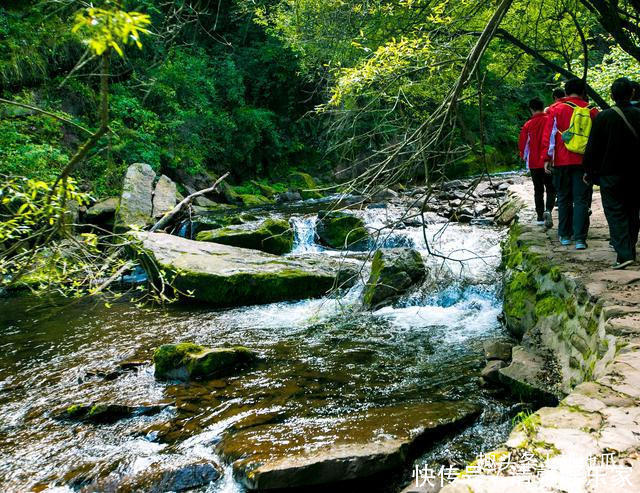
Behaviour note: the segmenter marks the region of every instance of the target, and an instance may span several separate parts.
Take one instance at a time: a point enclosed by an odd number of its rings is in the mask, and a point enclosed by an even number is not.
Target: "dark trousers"
[[[538,220],[542,220],[545,210],[551,212],[555,206],[556,194],[555,187],[554,187],[552,175],[545,172],[544,168],[532,169],[530,171],[534,187],[534,193],[535,203]],[[545,205],[545,189],[546,191],[546,208]]]
[[[604,211],[609,226],[611,243],[617,252],[617,262],[623,262],[636,259],[636,245],[640,228],[640,200],[637,185],[637,177],[603,176],[600,179],[600,189]]]
[[[586,241],[589,227],[589,212],[591,204],[592,186],[583,182],[584,168],[579,165],[569,165],[567,166],[559,166],[554,168],[554,182],[557,195],[558,219],[558,234],[562,237],[573,237],[575,241]]]

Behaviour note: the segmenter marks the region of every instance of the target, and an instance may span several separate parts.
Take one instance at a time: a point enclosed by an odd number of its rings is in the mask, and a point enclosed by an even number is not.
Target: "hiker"
[[[560,101],[560,100],[566,96],[565,90],[561,88],[557,88],[552,91],[552,96],[554,101],[550,106],[545,108],[544,113],[548,114],[550,108]]]
[[[552,175],[545,167],[545,161],[542,155],[542,141],[544,128],[547,116],[544,112],[544,103],[536,97],[529,102],[529,108],[532,116],[522,127],[519,138],[519,150],[521,159],[525,160],[527,167],[530,171],[534,187],[534,194],[537,217],[537,223],[544,226],[549,230],[553,225],[551,213],[554,207],[556,194],[552,181]],[[546,208],[545,205],[545,188],[546,190]]]
[[[599,183],[604,211],[609,226],[611,242],[618,255],[613,269],[623,269],[636,261],[636,245],[640,228],[640,194],[637,187],[640,171],[638,160],[640,153],[640,109],[631,105],[633,94],[633,85],[628,78],[619,78],[612,84],[611,93],[615,106],[600,113],[594,121],[586,150],[584,155],[585,181]]]
[[[595,108],[591,108],[585,100],[586,84],[582,79],[570,79],[565,85],[565,96],[549,107],[543,135],[542,159],[552,162],[554,173],[554,182],[557,196],[558,218],[558,232],[560,243],[567,246],[575,239],[575,249],[582,250],[587,248],[586,242],[589,225],[589,214],[592,186],[583,181],[584,171],[582,161],[593,119],[599,111]]]

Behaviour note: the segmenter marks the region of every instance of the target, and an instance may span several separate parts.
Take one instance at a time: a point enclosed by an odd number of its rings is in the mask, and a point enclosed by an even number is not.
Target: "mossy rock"
[[[370,276],[364,289],[363,298],[364,305],[369,308],[378,306],[383,302],[395,299],[402,295],[412,286],[424,279],[426,272],[423,260],[419,252],[413,249],[403,248],[404,249],[380,250],[376,251],[373,258]]]
[[[369,234],[367,230],[364,226],[363,220],[354,215],[340,211],[330,211],[328,212],[320,212],[318,215],[317,232],[320,242],[326,246],[337,249],[347,248],[360,249],[367,246],[369,238]]]
[[[278,255],[284,254],[290,252],[293,246],[294,238],[293,231],[287,221],[283,220],[267,219],[256,230],[252,230],[232,228],[225,228],[203,231],[199,232],[196,236],[196,240],[223,244],[234,246],[259,250]]]
[[[157,348],[153,356],[153,361],[155,365],[155,377],[159,379],[171,380],[208,379],[222,377],[233,373],[238,370],[251,364],[257,359],[255,353],[244,347],[239,346],[227,348],[208,348],[192,343],[165,344]]]
[[[93,403],[89,404],[74,404],[69,406],[57,415],[58,419],[85,422],[95,424],[110,424],[120,420],[138,416],[146,416],[156,414],[160,412],[168,406],[164,405],[147,405],[133,406],[110,403]]]
[[[262,195],[266,197],[271,199],[272,198],[280,192],[275,188],[269,185],[264,184],[254,180],[250,182],[259,190]]]
[[[245,207],[251,208],[260,207],[267,205],[273,204],[274,202],[268,198],[261,195],[249,194],[238,194],[237,197]]]
[[[281,257],[255,250],[214,243],[196,241],[161,233],[133,232],[129,235],[137,242],[133,252],[153,282],[160,283],[157,278],[158,267],[165,272],[165,276],[180,293],[188,294],[190,299],[218,307],[243,306],[321,297],[336,286],[350,287],[357,277],[357,267],[354,263],[341,261],[325,256],[321,258],[291,258]]]
[[[293,188],[299,191],[303,199],[315,199],[324,197],[317,189],[318,187],[312,176],[307,173],[301,172],[295,172],[291,174],[292,179],[291,184]]]

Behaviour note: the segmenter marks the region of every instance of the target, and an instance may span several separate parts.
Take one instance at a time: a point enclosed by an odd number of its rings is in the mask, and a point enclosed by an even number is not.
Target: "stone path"
[[[494,471],[502,467],[511,471],[508,476],[503,473],[477,474],[477,467],[439,491],[443,493],[475,492],[567,492],[571,493],[640,492],[640,266],[636,265],[624,271],[611,270],[616,255],[609,245],[609,234],[598,190],[594,191],[588,250],[577,252],[573,246],[563,248],[557,240],[555,228],[548,231],[534,224],[535,216],[531,181],[510,187],[511,198],[524,204],[518,214],[518,225],[512,229],[518,244],[527,249],[528,258],[536,257],[554,266],[558,283],[572,288],[553,296],[566,302],[592,308],[578,316],[574,313],[537,318],[536,328],[544,334],[544,324],[556,331],[560,325],[563,333],[557,336],[558,345],[550,348],[557,358],[563,358],[562,350],[577,355],[576,346],[568,342],[573,332],[593,320],[593,329],[585,346],[605,346],[605,351],[584,352],[584,362],[599,358],[587,372],[574,371],[573,377],[584,375],[583,382],[566,389],[569,393],[557,407],[543,407],[515,428],[504,447],[493,453],[489,458],[471,466],[485,465],[483,472]],[[538,306],[548,279],[537,272]],[[434,489],[410,488],[406,491],[438,491]],[[504,467],[509,461],[520,467],[520,475],[517,467]]]

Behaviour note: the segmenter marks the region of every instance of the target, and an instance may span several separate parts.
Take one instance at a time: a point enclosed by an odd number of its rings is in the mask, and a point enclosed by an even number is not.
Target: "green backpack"
[[[573,109],[573,111],[568,129],[561,134],[567,150],[579,154],[584,154],[592,127],[591,110],[591,106],[581,107],[572,102],[566,101],[565,104]]]

